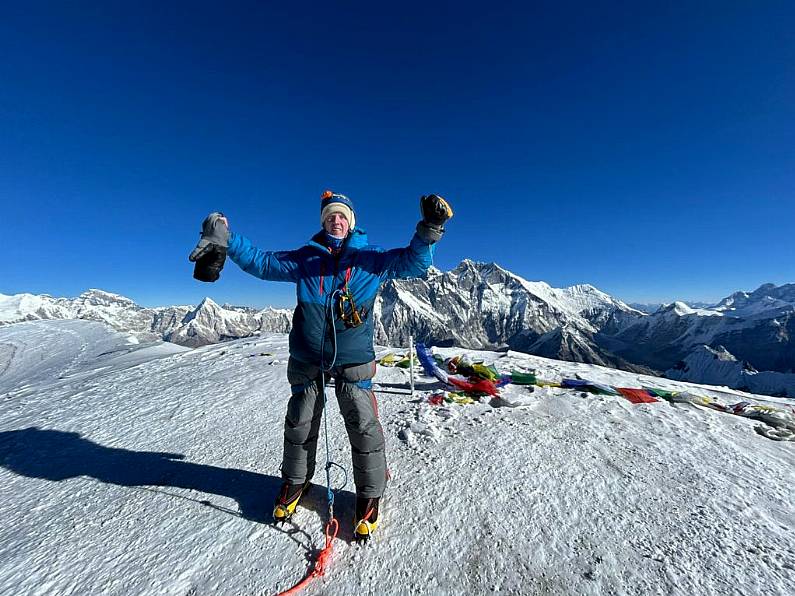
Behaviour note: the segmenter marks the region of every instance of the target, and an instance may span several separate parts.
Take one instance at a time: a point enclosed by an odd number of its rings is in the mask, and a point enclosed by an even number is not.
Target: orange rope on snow
[[[306,577],[293,587],[286,591],[279,593],[278,596],[291,596],[296,594],[309,584],[313,579],[323,576],[325,571],[325,567],[331,554],[333,542],[337,536],[339,528],[339,523],[336,518],[332,518],[326,526],[325,533],[325,546],[319,553],[313,569]]]

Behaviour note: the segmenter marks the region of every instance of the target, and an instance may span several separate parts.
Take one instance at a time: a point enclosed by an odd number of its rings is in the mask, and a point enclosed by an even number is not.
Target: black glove
[[[420,206],[423,220],[429,224],[437,226],[443,226],[447,220],[453,216],[453,211],[445,199],[435,194],[431,194],[426,196],[422,196],[420,200]]]
[[[219,277],[224,265],[227,251],[229,232],[227,219],[221,212],[214,212],[207,216],[203,223],[201,237],[196,247],[189,256],[189,260],[195,263],[193,278],[206,282],[215,282]]]
[[[417,224],[417,232],[421,238],[430,244],[434,243],[441,239],[444,232],[444,223],[453,216],[453,211],[445,199],[440,196],[435,194],[420,197],[420,207],[423,220]]]

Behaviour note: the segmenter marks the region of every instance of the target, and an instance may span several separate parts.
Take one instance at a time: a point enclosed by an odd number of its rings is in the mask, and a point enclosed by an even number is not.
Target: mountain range
[[[432,268],[425,278],[386,281],[374,307],[376,344],[407,347],[409,336],[439,346],[458,346],[472,349],[515,350],[539,356],[605,366],[649,374],[662,373],[677,379],[752,388],[756,392],[795,396],[795,345],[791,341],[795,328],[795,284],[766,284],[751,292],[736,292],[712,306],[695,308],[683,302],[661,305],[654,313],[643,312],[587,284],[558,289],[540,281],[529,281],[495,264],[465,260],[448,273]],[[217,304],[208,297],[196,306],[141,307],[128,298],[100,290],[90,290],[73,299],[27,294],[0,297],[0,324],[39,319],[88,319],[102,322],[116,329],[133,332],[145,339],[159,338],[185,346],[194,347],[266,332],[289,332],[292,312],[288,309],[259,309]]]
[[[205,298],[198,306],[171,306],[151,308],[142,307],[126,297],[97,289],[90,289],[74,299],[52,297],[47,295],[20,294],[9,296],[0,294],[0,325],[40,319],[81,319],[102,322],[114,329],[134,333],[144,341],[160,339],[188,347],[195,347],[248,336],[262,332],[290,332],[292,311],[288,309],[265,308],[260,310],[246,307],[216,304],[211,298]]]

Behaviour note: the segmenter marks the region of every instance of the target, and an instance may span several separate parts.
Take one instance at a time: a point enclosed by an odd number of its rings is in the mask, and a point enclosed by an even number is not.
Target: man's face
[[[339,212],[333,212],[326,216],[324,223],[324,228],[327,233],[340,238],[347,236],[349,229],[349,223],[345,217]]]

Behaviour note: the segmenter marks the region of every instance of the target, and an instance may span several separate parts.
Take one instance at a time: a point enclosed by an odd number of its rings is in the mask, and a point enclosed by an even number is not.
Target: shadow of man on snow
[[[271,506],[283,480],[276,477],[243,470],[186,462],[181,454],[127,450],[103,446],[82,437],[79,433],[31,428],[0,432],[0,466],[22,476],[53,481],[60,481],[81,476],[94,478],[104,483],[134,487],[169,487],[182,488],[231,498],[238,502],[240,517],[265,524],[271,520]],[[325,517],[325,504],[321,499],[307,498],[303,505]],[[220,510],[225,510],[205,500],[191,499]],[[352,501],[354,497],[349,493],[342,498]],[[166,493],[173,497],[182,496]]]

